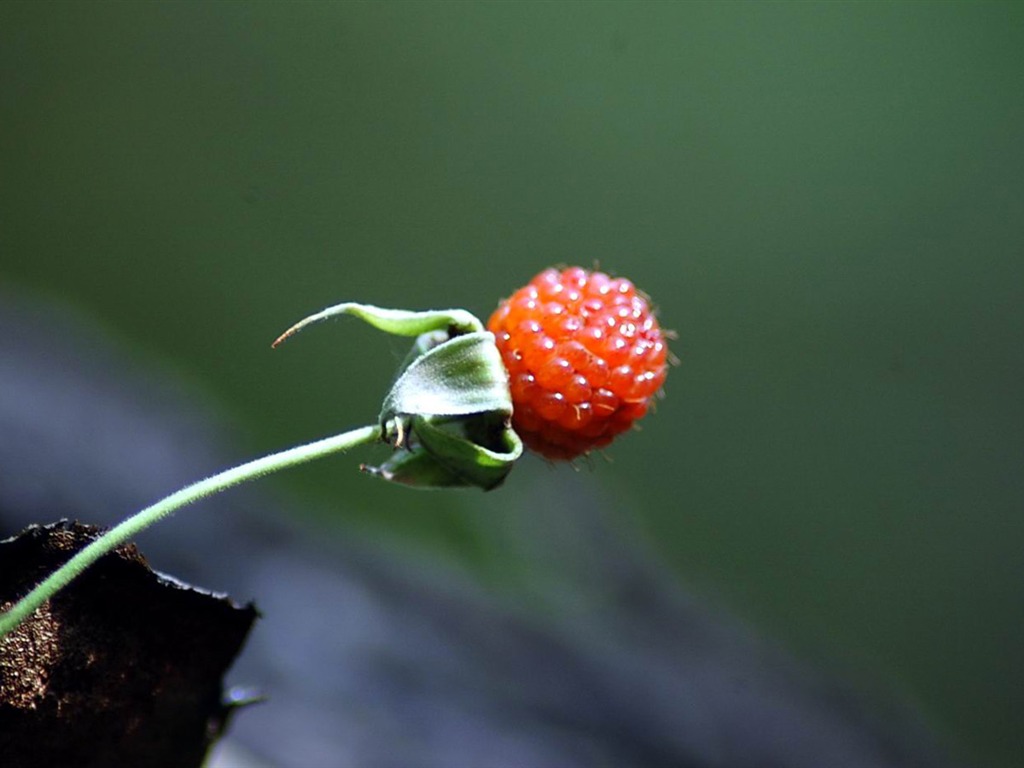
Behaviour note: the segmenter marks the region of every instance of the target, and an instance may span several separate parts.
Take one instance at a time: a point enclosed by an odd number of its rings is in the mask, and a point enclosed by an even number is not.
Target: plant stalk
[[[264,456],[192,484],[143,509],[100,536],[76,554],[66,563],[39,584],[9,610],[0,615],[0,640],[13,630],[47,600],[65,587],[101,557],[174,511],[229,488],[280,470],[381,439],[381,431],[379,425],[371,425]]]

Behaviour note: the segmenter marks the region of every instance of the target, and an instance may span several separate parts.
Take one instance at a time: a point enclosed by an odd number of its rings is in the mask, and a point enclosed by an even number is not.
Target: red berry
[[[643,416],[665,379],[667,348],[662,332],[644,296],[627,280],[572,266],[564,270],[547,269],[499,305],[488,323],[508,371],[513,405],[513,425],[528,447],[550,459],[570,459],[605,445]]]

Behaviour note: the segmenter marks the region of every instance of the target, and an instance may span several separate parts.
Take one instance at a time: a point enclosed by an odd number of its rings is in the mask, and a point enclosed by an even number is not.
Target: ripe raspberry
[[[571,459],[593,449],[604,447],[646,413],[652,397],[659,391],[666,376],[667,347],[657,321],[647,303],[630,281],[574,266],[562,271],[548,269],[501,303],[488,322],[508,372],[513,405],[513,426],[528,447],[550,459]]]

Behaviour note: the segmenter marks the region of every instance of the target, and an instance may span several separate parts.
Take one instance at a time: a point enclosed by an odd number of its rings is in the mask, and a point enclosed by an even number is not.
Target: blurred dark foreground
[[[438,565],[405,557],[360,538],[336,539],[295,523],[294,504],[257,485],[230,491],[166,521],[140,538],[140,548],[157,568],[245,601],[253,599],[263,615],[230,679],[268,694],[269,702],[240,711],[211,766],[464,768],[615,766],[852,768],[950,765],[912,711],[888,701],[867,700],[841,681],[826,679],[692,598],[629,537],[595,511],[600,505],[577,479],[551,472],[520,504],[525,528],[533,515],[563,515],[567,539],[596,566],[579,575],[567,564],[558,580],[544,584],[546,611],[529,610]],[[69,312],[0,293],[0,535],[64,517],[108,525],[177,488],[246,458],[230,449],[230,431],[173,377],[138,368],[124,352]],[[558,545],[534,543],[523,538],[524,557],[558,563]]]
[[[198,590],[152,571],[135,546],[128,543],[107,554],[0,640],[0,747],[4,768],[51,768],[56,765],[88,768],[127,765],[137,768],[193,768],[200,765],[237,708],[223,690],[223,677],[237,656],[258,614],[252,606],[238,606],[221,596]],[[99,536],[100,528],[63,521],[46,525],[31,525],[16,537],[0,540],[0,605],[6,608]]]

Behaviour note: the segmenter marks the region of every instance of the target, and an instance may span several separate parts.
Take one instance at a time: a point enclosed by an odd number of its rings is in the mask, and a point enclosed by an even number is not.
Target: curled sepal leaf
[[[362,464],[359,469],[369,474],[391,482],[400,483],[414,488],[437,489],[463,486],[460,479],[424,450],[408,450],[404,449],[395,452],[388,460],[378,467]]]
[[[464,487],[473,486],[489,490],[501,484],[522,452],[521,441],[510,425],[512,406],[507,374],[490,332],[472,332],[446,339],[436,331],[420,336],[384,402],[380,418],[385,439],[397,450],[380,468],[363,468],[382,478],[420,488]]]
[[[448,422],[435,418],[418,418],[413,421],[413,431],[423,448],[468,485],[474,485],[488,490],[497,486],[504,480],[514,463],[522,454],[522,443],[518,435],[511,429],[507,417],[498,419],[495,415],[488,413],[453,422]]]
[[[295,324],[275,340],[272,346],[276,346],[307,326],[340,315],[351,315],[359,318],[376,328],[391,334],[410,337],[437,331],[445,332],[448,336],[483,331],[484,327],[480,320],[466,310],[458,309],[415,311],[377,307],[373,305],[346,302],[325,309],[307,317]]]
[[[391,458],[379,467],[362,467],[366,471],[388,480],[422,488],[469,486],[492,489],[503,481],[522,452],[522,443],[510,425],[512,404],[507,372],[494,338],[476,317],[462,309],[417,312],[344,302],[303,319],[279,337],[274,346],[308,325],[338,315],[351,314],[388,333],[417,337],[382,405],[378,421],[382,438],[396,449]]]
[[[461,335],[430,347],[411,361],[397,378],[384,402],[380,418],[382,426],[396,416],[455,416],[479,413],[493,413],[508,417],[513,412],[507,373],[492,334],[484,331]]]
[[[505,418],[490,414],[478,414],[467,417],[448,418],[425,416],[418,416],[402,420],[401,430],[405,443],[380,467],[362,466],[364,470],[384,479],[419,488],[473,487],[491,490],[503,482],[522,452],[522,443]]]

